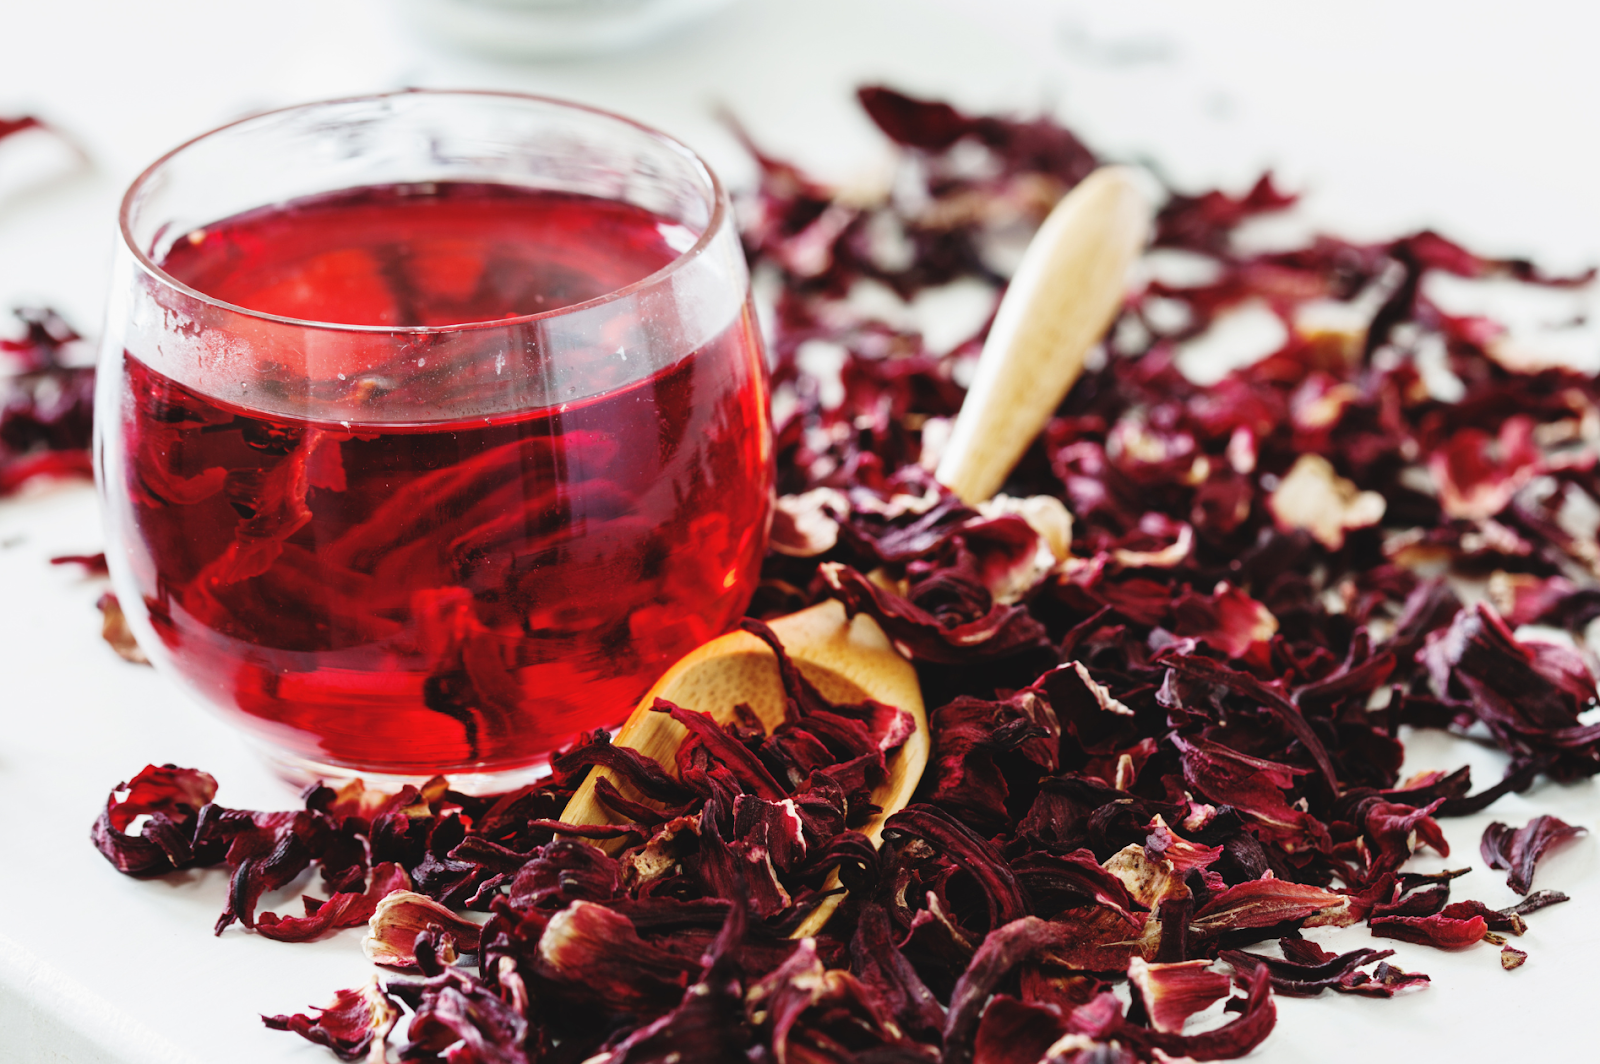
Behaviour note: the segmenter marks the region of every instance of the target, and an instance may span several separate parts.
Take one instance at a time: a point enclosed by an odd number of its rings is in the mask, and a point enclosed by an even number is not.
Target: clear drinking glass
[[[514,94],[414,91],[301,106],[250,118],[199,137],[157,161],[127,191],[99,379],[95,452],[113,580],[136,637],[160,670],[243,728],[290,778],[414,778],[440,772],[480,792],[514,783],[581,730],[616,725],[668,663],[732,625],[750,600],[767,537],[773,480],[766,369],[739,241],[724,190],[697,156],[670,138],[611,114]]]

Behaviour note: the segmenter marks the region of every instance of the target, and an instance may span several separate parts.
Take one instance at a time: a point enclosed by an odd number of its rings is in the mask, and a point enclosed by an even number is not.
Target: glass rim
[[[170,149],[147,166],[131,183],[120,201],[118,216],[119,236],[141,270],[159,283],[217,309],[271,323],[306,329],[375,335],[416,336],[450,334],[521,326],[574,314],[626,298],[661,283],[704,253],[729,221],[729,201],[719,177],[698,153],[676,138],[649,125],[605,109],[555,97],[506,90],[409,88],[312,101],[257,112],[207,130]],[[711,197],[711,211],[704,229],[693,244],[668,263],[644,277],[594,298],[533,314],[436,326],[392,326],[329,322],[278,315],[227,302],[180,281],[156,264],[132,237],[131,220],[135,196],[169,161],[199,142],[219,133],[275,115],[335,105],[394,99],[414,96],[499,98],[543,104],[620,123],[656,140],[687,160],[708,185]]]

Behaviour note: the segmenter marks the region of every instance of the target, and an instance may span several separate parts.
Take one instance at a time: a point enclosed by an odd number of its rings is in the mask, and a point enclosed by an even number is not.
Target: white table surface
[[[1600,27],[1597,9],[1549,0],[1517,4],[1352,0],[1314,12],[1268,0],[1105,4],[1016,0],[747,0],[708,28],[639,55],[523,67],[450,54],[408,35],[382,0],[282,0],[272,5],[190,0],[9,0],[0,7],[0,115],[39,114],[72,133],[94,157],[94,171],[0,201],[0,305],[46,301],[91,334],[101,325],[117,197],[142,166],[179,141],[252,109],[403,85],[507,87],[566,96],[631,114],[687,139],[737,184],[751,169],[712,114],[718,104],[734,108],[765,145],[837,179],[881,169],[887,149],[854,106],[851,87],[873,79],[977,108],[1055,109],[1105,153],[1153,160],[1181,185],[1242,184],[1272,164],[1292,187],[1309,188],[1308,216],[1342,232],[1375,238],[1431,223],[1493,254],[1535,254],[1558,268],[1600,261],[1600,66],[1592,58]],[[103,545],[91,490],[59,486],[0,504],[0,1062],[326,1062],[327,1051],[260,1027],[255,1014],[297,1011],[369,976],[355,929],[312,944],[278,944],[235,929],[215,939],[209,929],[224,900],[225,874],[212,870],[142,882],[119,876],[88,844],[88,830],[110,786],[153,761],[201,767],[218,776],[225,805],[286,809],[295,796],[257,765],[236,736],[154,673],[119,661],[98,637],[97,584],[45,563],[54,554],[98,551]],[[1531,917],[1526,967],[1507,974],[1487,944],[1456,954],[1339,931],[1336,946],[1396,948],[1399,966],[1432,974],[1432,987],[1388,1002],[1345,997],[1279,1001],[1280,1026],[1252,1059],[1265,1062],[1460,1061],[1587,1057],[1600,943],[1600,850],[1591,836],[1544,860],[1535,886],[1568,891],[1575,900]],[[1586,783],[1508,797],[1486,815],[1444,822],[1456,856],[1418,859],[1417,868],[1478,866],[1453,892],[1499,907],[1514,900],[1501,874],[1482,870],[1476,841],[1490,818],[1519,824],[1541,811],[1600,828],[1596,786]],[[1472,767],[1480,786],[1498,778],[1503,758],[1443,735],[1413,735],[1407,769]],[[297,907],[298,884],[262,906],[282,912]]]

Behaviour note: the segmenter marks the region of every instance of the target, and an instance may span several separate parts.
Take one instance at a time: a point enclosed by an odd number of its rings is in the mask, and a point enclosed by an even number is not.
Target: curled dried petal
[[[390,892],[377,902],[368,923],[368,931],[362,942],[363,952],[375,963],[401,968],[416,967],[414,948],[418,935],[432,927],[441,928],[453,938],[460,952],[474,952],[479,948],[480,926],[457,916],[450,908],[424,895],[401,889]]]
[[[200,810],[208,805],[218,789],[216,779],[204,772],[168,764],[160,767],[149,765],[127,783],[116,786],[107,800],[106,808],[91,830],[92,841],[106,859],[125,874],[143,874],[163,872],[187,865],[193,858],[194,830]],[[126,835],[126,830],[138,817],[148,817],[138,837]],[[116,793],[126,791],[126,796],[119,800]]]
[[[1537,862],[1547,850],[1587,832],[1585,828],[1568,824],[1553,816],[1543,815],[1535,818],[1522,828],[1512,829],[1500,822],[1493,822],[1484,831],[1480,848],[1484,858],[1492,868],[1509,870],[1507,884],[1519,894],[1525,895],[1529,893]]]
[[[1350,904],[1347,897],[1312,886],[1274,879],[1262,879],[1239,884],[1226,890],[1196,911],[1191,928],[1195,933],[1204,935],[1249,928],[1271,927],[1281,923],[1317,917],[1319,923],[1337,923]]]
[[[382,1064],[387,1058],[387,1037],[400,1015],[399,1007],[380,987],[376,976],[363,988],[337,991],[332,1002],[314,1017],[305,1014],[261,1016],[263,1022],[269,1029],[291,1031],[315,1043],[330,1048],[341,1060],[352,1061],[364,1057],[372,1064]]]
[[[1449,950],[1462,949],[1483,939],[1488,932],[1487,922],[1477,915],[1463,920],[1436,914],[1423,917],[1390,916],[1372,918],[1368,924],[1374,936],[1394,938]]]
[[[775,505],[770,543],[771,549],[787,556],[803,558],[824,554],[837,544],[840,532],[838,517],[850,513],[849,501],[844,494],[832,488],[822,487],[797,495],[782,495]]]
[[[1289,531],[1304,529],[1329,550],[1336,551],[1343,547],[1346,533],[1350,530],[1376,525],[1386,513],[1386,499],[1377,492],[1359,490],[1355,484],[1339,475],[1327,458],[1314,454],[1302,454],[1274,492],[1268,498],[1268,504],[1280,528]]]
[[[551,979],[576,986],[604,988],[602,1001],[607,1009],[661,1013],[672,1007],[697,969],[694,962],[642,941],[629,918],[594,902],[576,901],[550,919],[537,946],[541,970]]]
[[[298,942],[312,940],[331,930],[360,926],[369,922],[380,901],[397,891],[409,891],[411,885],[408,874],[395,863],[382,863],[373,869],[371,884],[365,892],[335,894],[325,901],[315,902],[308,895],[305,899],[307,915],[303,917],[280,917],[272,913],[264,913],[257,917],[255,930],[263,936],[281,941]]]
[[[1211,970],[1212,962],[1204,959],[1162,964],[1151,964],[1136,956],[1129,961],[1128,979],[1140,996],[1152,1026],[1159,1032],[1181,1033],[1185,1022],[1189,1017],[1228,995],[1232,984],[1227,976]]]

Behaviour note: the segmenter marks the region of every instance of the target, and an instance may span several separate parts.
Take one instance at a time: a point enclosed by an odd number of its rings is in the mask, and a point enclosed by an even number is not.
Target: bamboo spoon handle
[[[993,497],[1081,372],[1087,352],[1104,333],[1122,304],[1128,270],[1148,240],[1152,210],[1138,186],[1136,170],[1108,165],[1093,172],[1057,204],[1030,243],[1004,297],[978,362],[977,371],[934,476],[970,505]]]

